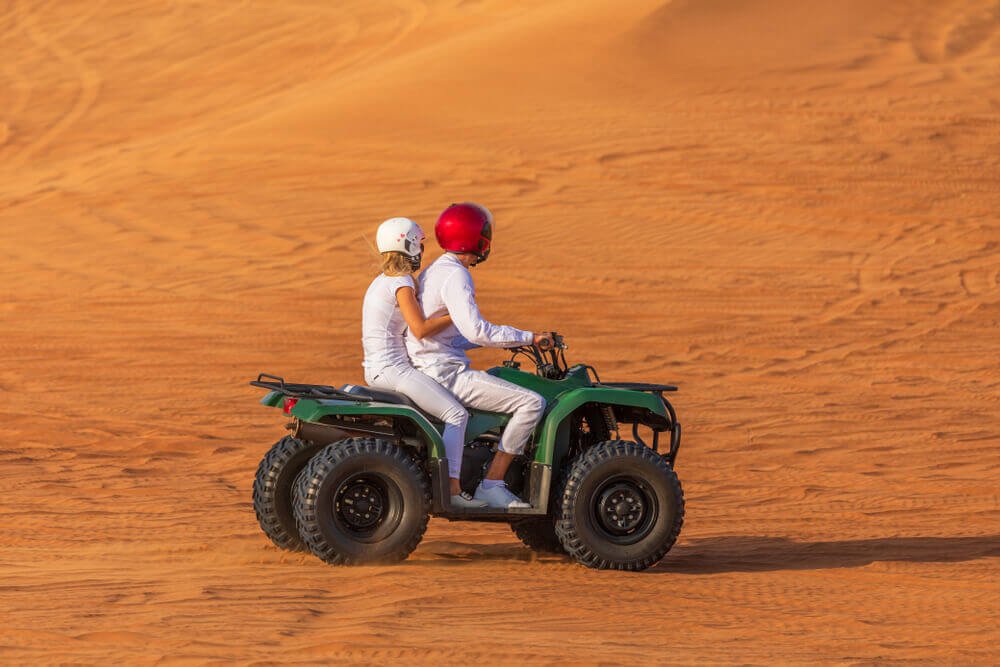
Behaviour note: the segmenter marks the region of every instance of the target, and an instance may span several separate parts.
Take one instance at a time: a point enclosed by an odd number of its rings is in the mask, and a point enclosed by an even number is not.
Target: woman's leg
[[[460,475],[468,413],[459,401],[446,389],[430,377],[412,368],[389,367],[367,378],[370,386],[393,390],[405,394],[424,411],[440,419],[445,425],[443,439],[448,460],[453,496],[461,491],[458,482]]]

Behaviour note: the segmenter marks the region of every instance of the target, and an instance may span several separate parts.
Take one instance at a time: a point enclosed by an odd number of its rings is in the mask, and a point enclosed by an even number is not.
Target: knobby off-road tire
[[[313,457],[297,482],[294,494],[294,510],[299,533],[311,552],[327,563],[341,565],[394,562],[405,559],[418,545],[427,527],[431,500],[430,486],[425,473],[414,459],[396,445],[374,438],[351,438],[328,445]]]
[[[524,545],[535,551],[542,553],[555,553],[562,554],[566,553],[555,531],[553,520],[549,517],[520,520],[511,524],[511,528]]]
[[[278,441],[265,455],[259,464],[253,487],[253,505],[260,527],[268,538],[278,547],[290,551],[308,551],[299,535],[292,506],[292,494],[296,477],[305,467],[311,457],[322,448],[317,444],[287,436]]]
[[[583,407],[573,415],[571,423],[571,450],[583,451],[597,443],[608,440],[611,436],[599,406],[591,404]],[[562,554],[566,552],[556,533],[553,519],[548,517],[521,520],[511,524],[511,529],[524,545],[537,552],[543,553]]]
[[[571,464],[558,489],[554,511],[556,533],[565,551],[580,563],[592,568],[637,571],[646,569],[661,560],[674,544],[683,525],[684,507],[683,493],[678,477],[668,463],[655,452],[634,442],[617,440],[600,443],[577,457]]]

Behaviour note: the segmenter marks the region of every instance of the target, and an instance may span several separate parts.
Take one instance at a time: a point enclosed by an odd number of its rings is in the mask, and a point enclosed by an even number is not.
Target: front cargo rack
[[[679,389],[673,385],[669,385],[635,382],[603,382],[598,385],[614,388],[632,390],[637,391],[658,393],[663,392],[675,392]]]
[[[670,440],[669,449],[664,455],[671,465],[674,465],[681,441],[681,427],[677,420],[676,414],[672,405],[668,399],[663,396],[664,392],[675,392],[679,389],[673,385],[669,385],[635,382],[602,382],[595,385],[612,388],[638,391],[655,395],[659,398],[669,416],[669,422],[662,430],[670,432]],[[654,451],[658,451],[660,429],[654,428],[650,446]],[[638,422],[634,422],[633,427],[633,436],[636,442],[646,445],[638,431]]]

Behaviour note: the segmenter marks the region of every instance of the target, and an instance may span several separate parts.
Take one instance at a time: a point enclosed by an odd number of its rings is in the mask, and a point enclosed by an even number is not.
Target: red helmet
[[[493,218],[489,210],[478,204],[467,202],[459,204],[453,204],[442,212],[435,225],[435,233],[438,243],[444,250],[457,253],[471,253],[478,257],[478,263],[486,260],[490,252],[493,227]]]

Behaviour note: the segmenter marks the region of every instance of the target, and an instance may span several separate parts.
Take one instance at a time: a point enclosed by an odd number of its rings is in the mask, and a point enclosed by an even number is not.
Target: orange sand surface
[[[0,663],[181,661],[509,663],[1000,662],[1000,7],[996,0],[637,0],[632,2],[459,0],[14,2],[0,6]],[[659,566],[642,574],[591,571],[562,558],[533,555],[502,525],[434,521],[411,559],[396,566],[343,569],[279,551],[259,532],[249,500],[253,473],[284,422],[245,382],[261,370],[329,384],[360,381],[360,301],[372,270],[365,240],[384,217],[409,214],[429,229],[442,206],[468,198],[490,205],[499,220],[494,255],[475,274],[484,311],[493,320],[566,334],[572,360],[593,363],[605,379],[673,382],[685,437],[677,465],[689,503],[680,542]],[[474,356],[482,368],[503,357],[487,350]]]

